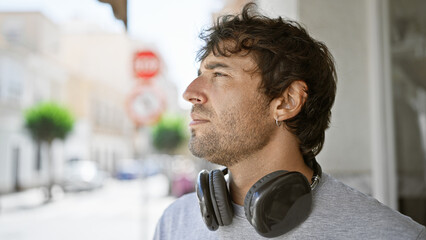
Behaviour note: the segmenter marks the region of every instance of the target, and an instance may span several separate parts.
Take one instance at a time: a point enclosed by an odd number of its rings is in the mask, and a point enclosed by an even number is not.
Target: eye
[[[214,77],[224,77],[228,75],[219,72],[215,72],[213,73]]]

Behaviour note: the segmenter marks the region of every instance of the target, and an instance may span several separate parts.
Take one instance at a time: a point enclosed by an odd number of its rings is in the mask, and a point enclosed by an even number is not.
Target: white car
[[[95,162],[91,161],[83,160],[72,160],[65,163],[64,176],[62,186],[65,191],[84,191],[96,189],[102,187],[106,176],[104,172],[100,171]]]

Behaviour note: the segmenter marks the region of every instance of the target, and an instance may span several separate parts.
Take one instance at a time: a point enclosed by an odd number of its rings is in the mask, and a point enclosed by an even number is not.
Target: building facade
[[[43,185],[48,181],[48,173],[49,167],[46,160],[46,146],[42,144],[41,159],[41,164],[36,163],[36,153],[34,141],[29,137],[29,133],[24,129],[24,111],[36,103],[49,100],[64,104],[65,87],[68,77],[66,69],[58,61],[59,41],[59,28],[41,14],[36,12],[16,13],[0,13],[0,123],[0,193],[8,192]],[[52,156],[56,158],[62,154],[62,143],[54,142]],[[56,168],[61,169],[60,163]]]

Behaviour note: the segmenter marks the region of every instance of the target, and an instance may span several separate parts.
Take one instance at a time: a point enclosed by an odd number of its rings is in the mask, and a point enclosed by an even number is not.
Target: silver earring
[[[278,127],[280,127],[282,123],[282,121],[278,121],[278,119],[275,119],[275,122]]]

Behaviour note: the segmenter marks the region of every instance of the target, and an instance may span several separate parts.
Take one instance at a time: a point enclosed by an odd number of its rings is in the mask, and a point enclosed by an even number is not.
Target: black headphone
[[[261,236],[270,238],[279,236],[286,233],[301,223],[309,216],[312,206],[312,190],[316,187],[320,180],[322,175],[322,171],[320,166],[314,158],[311,162],[311,166],[314,172],[311,186],[305,176],[299,172],[291,172],[282,170],[273,172],[263,177],[259,180],[251,187],[246,196],[244,202],[244,207],[246,218],[255,229]],[[199,201],[202,217],[209,230],[213,231],[217,230],[219,226],[225,226],[231,224],[234,213],[231,199],[224,176],[228,173],[228,168],[221,170],[217,169],[211,171],[203,170],[199,173],[196,188],[196,190]]]

